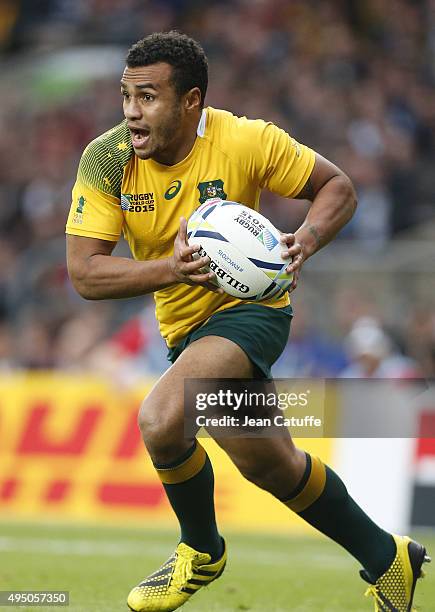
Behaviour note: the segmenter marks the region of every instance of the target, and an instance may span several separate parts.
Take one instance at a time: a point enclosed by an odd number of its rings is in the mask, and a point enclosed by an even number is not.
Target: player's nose
[[[128,100],[124,102],[124,116],[129,120],[136,120],[142,118],[142,113],[141,108],[139,102],[132,97]]]

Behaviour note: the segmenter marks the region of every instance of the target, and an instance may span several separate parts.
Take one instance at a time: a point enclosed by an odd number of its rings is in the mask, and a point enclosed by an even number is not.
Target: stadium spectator
[[[341,373],[341,378],[415,378],[421,375],[418,370],[417,365],[413,360],[400,354],[395,348],[392,340],[375,319],[365,317],[357,320],[344,341],[344,345],[347,350],[351,362]]]

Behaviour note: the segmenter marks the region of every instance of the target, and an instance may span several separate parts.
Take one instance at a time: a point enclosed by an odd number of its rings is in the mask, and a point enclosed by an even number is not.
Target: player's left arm
[[[310,176],[303,188],[295,198],[308,200],[312,203],[303,224],[294,234],[288,233],[282,235],[283,255],[284,259],[291,257],[292,261],[287,268],[287,273],[293,273],[294,277],[290,292],[296,287],[299,274],[302,265],[307,259],[332,240],[343,226],[351,219],[356,209],[357,201],[355,190],[351,181],[347,175],[331,162],[316,153],[314,166]]]

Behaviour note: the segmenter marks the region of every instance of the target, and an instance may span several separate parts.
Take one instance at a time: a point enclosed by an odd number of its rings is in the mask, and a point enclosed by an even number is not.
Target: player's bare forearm
[[[301,192],[297,195],[297,199],[305,199],[313,202],[302,225],[294,234],[289,233],[281,235],[282,251],[282,258],[291,260],[285,271],[289,274],[293,274],[293,281],[290,288],[290,292],[296,288],[300,271],[304,261],[332,240],[339,231],[353,216],[356,206],[356,193],[350,180],[338,167],[316,153],[315,163],[310,177]]]
[[[127,258],[111,256],[115,243],[100,241],[72,236],[68,236],[67,243],[67,255],[69,275],[75,288],[82,297],[91,300],[128,298],[146,294],[173,284],[176,280],[170,268],[168,258],[150,261],[137,261]]]
[[[148,294],[171,285],[176,282],[168,264],[168,258],[154,261],[137,261],[126,258],[100,255],[95,255],[90,258],[87,274],[82,285],[81,295],[87,299],[97,300],[102,299],[116,299],[132,297]]]
[[[200,285],[212,291],[223,292],[211,282],[215,273],[201,270],[210,262],[210,257],[193,257],[200,250],[198,245],[190,246],[187,242],[187,221],[182,218],[179,231],[174,242],[174,254],[166,258],[144,261],[140,261],[111,255],[116,243],[95,238],[67,235],[67,256],[68,270],[72,283],[80,295],[86,299],[93,300],[128,298],[154,292],[174,284],[181,283],[192,285]]]
[[[352,217],[356,208],[356,195],[352,183],[345,174],[340,173],[330,178],[317,192],[303,224],[295,233],[295,240],[303,246],[305,260],[331,241],[341,229]]]

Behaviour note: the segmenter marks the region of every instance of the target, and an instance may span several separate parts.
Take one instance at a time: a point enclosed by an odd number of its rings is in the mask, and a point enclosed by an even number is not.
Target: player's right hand
[[[203,286],[211,291],[222,294],[224,290],[214,284],[215,275],[212,271],[205,273],[200,270],[211,262],[209,256],[194,258],[195,253],[199,253],[200,245],[189,245],[187,239],[187,222],[185,218],[181,216],[179,229],[174,242],[174,252],[173,256],[169,258],[169,265],[174,276],[178,282],[184,283],[190,285],[199,285]]]

